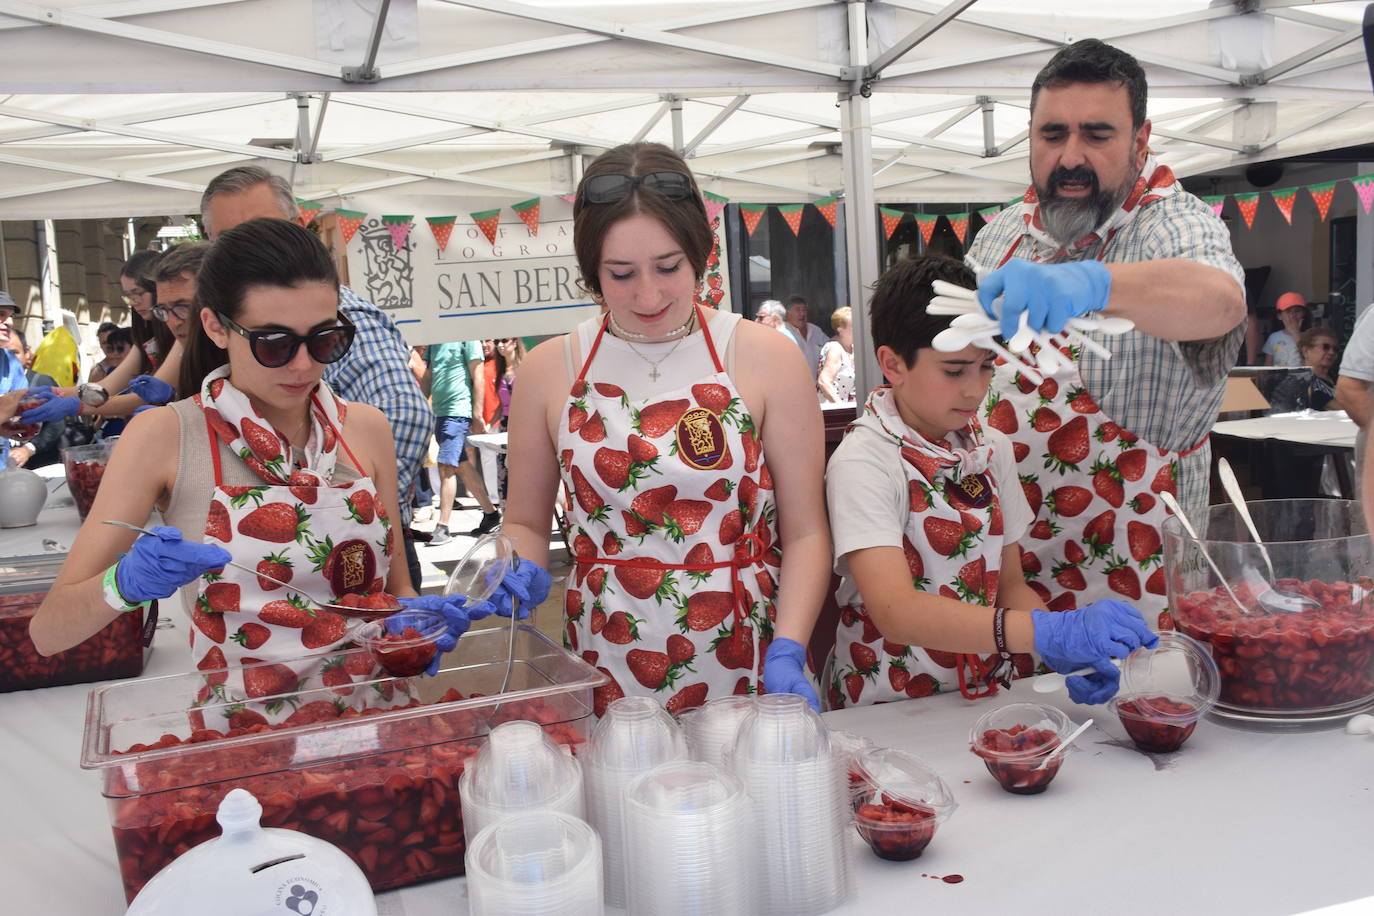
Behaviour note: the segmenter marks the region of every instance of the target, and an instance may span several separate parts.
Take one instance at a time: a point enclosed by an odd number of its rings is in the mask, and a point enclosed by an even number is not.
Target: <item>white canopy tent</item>
[[[0,90],[10,94],[0,102],[0,219],[104,217],[195,212],[205,180],[232,164],[258,160],[291,177],[299,196],[346,208],[351,195],[386,189],[459,200],[453,211],[508,203],[512,197],[570,193],[585,156],[630,139],[656,139],[684,150],[706,189],[736,200],[783,203],[841,195],[850,213],[872,213],[874,203],[1006,200],[1025,188],[1028,85],[1056,48],[1085,36],[1100,37],[1134,53],[1148,69],[1155,150],[1181,175],[1367,142],[1374,133],[1374,105],[1359,37],[1363,3],[1343,0],[1157,0],[1143,5],[1104,0],[697,0],[692,2],[508,0],[59,0],[44,5],[0,0]],[[848,219],[851,302],[861,302],[878,269],[875,219]]]

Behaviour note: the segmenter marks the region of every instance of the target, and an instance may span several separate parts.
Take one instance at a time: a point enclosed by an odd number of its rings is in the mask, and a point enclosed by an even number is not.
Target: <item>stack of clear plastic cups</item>
[[[659,703],[649,697],[623,697],[611,703],[595,727],[581,755],[583,765],[588,822],[600,833],[603,848],[606,904],[622,908],[626,902],[624,822],[623,818],[624,792],[630,782],[661,764],[688,758],[685,740],[675,720]]]
[[[845,786],[847,795],[852,800],[864,791],[865,785],[863,778],[856,769],[855,759],[860,752],[875,745],[870,739],[843,730],[830,730],[829,735],[832,752],[837,756],[842,770],[841,777]]]
[[[843,902],[851,892],[852,847],[848,837],[851,809],[840,759],[833,751],[825,725],[804,698],[794,694],[772,694],[759,697],[740,728],[730,759],[731,768],[751,798],[759,848],[759,865],[754,873],[759,913],[768,916],[803,916],[828,912]]]
[[[564,916],[599,916],[604,913],[601,844],[597,834],[586,822],[561,812],[544,809],[510,817],[489,825],[469,840],[465,858],[469,903],[471,916],[542,916],[549,913]]]
[[[696,761],[674,761],[660,765],[627,786],[624,807],[626,851],[627,911],[642,916],[751,916],[756,910],[753,889],[755,843],[752,806],[737,778],[713,764]]]
[[[542,808],[552,809],[581,819],[585,818],[582,769],[579,762],[559,748],[536,723],[524,720],[504,722],[491,730],[487,741],[464,769],[459,785],[465,834],[471,838],[487,826],[512,815]]]
[[[853,768],[863,787],[854,796],[856,829],[879,858],[903,861],[917,858],[932,839],[938,826],[958,808],[951,791],[930,765],[917,756],[893,749],[871,747],[858,752],[853,759]]]
[[[679,717],[686,739],[691,759],[723,766],[727,751],[733,747],[740,725],[753,706],[754,697],[749,695],[732,695],[711,700]]]

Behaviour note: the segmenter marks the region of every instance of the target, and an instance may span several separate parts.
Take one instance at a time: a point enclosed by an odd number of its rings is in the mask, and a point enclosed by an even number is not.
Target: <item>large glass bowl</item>
[[[1172,616],[1179,631],[1209,645],[1222,679],[1215,715],[1250,722],[1292,725],[1336,722],[1374,704],[1374,570],[1374,551],[1359,503],[1342,500],[1296,499],[1251,502],[1247,504],[1273,565],[1277,589],[1313,597],[1321,607],[1294,614],[1277,612],[1258,599],[1270,577],[1262,552],[1249,535],[1237,510],[1232,505],[1215,505],[1193,520],[1202,542],[1189,538],[1176,518],[1169,518],[1163,527],[1167,589]]]

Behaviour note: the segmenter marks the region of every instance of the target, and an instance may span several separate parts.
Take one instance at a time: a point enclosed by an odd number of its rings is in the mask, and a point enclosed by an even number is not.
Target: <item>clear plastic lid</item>
[[[789,764],[817,759],[830,753],[829,733],[826,725],[805,699],[795,694],[767,694],[757,699],[752,709],[741,723],[733,751],[735,759],[768,764]]]
[[[915,809],[930,809],[940,821],[946,818],[957,808],[953,793],[929,763],[915,755],[889,748],[869,747],[858,751],[853,757],[854,772],[863,779],[866,790],[877,794],[883,802]]]
[[[666,761],[687,758],[687,751],[685,739],[676,720],[653,698],[630,696],[613,701],[595,727],[583,755],[589,765],[605,770],[631,772],[644,771]]]
[[[0,557],[0,595],[22,594],[47,591],[58,574],[66,558],[66,554],[39,554],[30,556],[8,557]],[[4,608],[0,608],[0,617],[6,616]]]
[[[1158,645],[1154,650],[1138,649],[1123,661],[1121,686],[1111,705],[1119,714],[1122,703],[1131,703],[1134,714],[1160,720],[1185,722],[1195,720],[1212,708],[1220,694],[1221,683],[1219,670],[1207,647],[1179,631],[1160,632]]]
[[[560,797],[571,787],[578,784],[576,761],[561,750],[538,724],[525,720],[514,720],[494,727],[473,761],[465,769],[465,785],[470,787],[472,801],[505,809],[543,806]]]
[[[969,739],[974,753],[984,757],[1002,759],[1024,759],[1038,757],[1057,747],[1073,728],[1071,720],[1059,709],[1045,704],[1017,703],[996,708],[979,717],[972,726]],[[997,732],[1005,736],[999,739],[989,737]]]

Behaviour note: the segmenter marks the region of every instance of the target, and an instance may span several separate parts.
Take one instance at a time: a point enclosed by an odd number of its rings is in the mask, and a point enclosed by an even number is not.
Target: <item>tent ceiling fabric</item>
[[[562,0],[391,0],[379,31],[375,0],[135,0],[88,3],[64,0],[44,6],[0,0],[0,93],[0,219],[193,213],[205,180],[232,164],[258,160],[293,179],[299,196],[343,207],[351,195],[390,189],[407,196],[455,197],[454,211],[500,205],[517,196],[568,194],[576,171],[572,159],[638,137],[686,148],[705,188],[736,200],[783,203],[844,193],[839,98],[871,90],[873,189],[879,203],[997,201],[1019,194],[1027,179],[1025,134],[1031,78],[1057,48],[1080,37],[1098,36],[1136,54],[1149,71],[1154,148],[1180,175],[1367,142],[1374,120],[1358,24],[1365,2],[1154,0],[1147,5],[1098,0],[907,0],[862,4],[869,31],[868,67],[849,66],[847,4],[824,0],[575,3]],[[374,73],[368,74],[370,38],[379,35]]]

